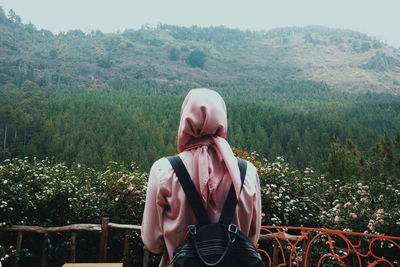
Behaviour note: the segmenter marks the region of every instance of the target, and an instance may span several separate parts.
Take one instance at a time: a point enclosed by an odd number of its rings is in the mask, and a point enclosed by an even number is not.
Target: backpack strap
[[[227,197],[220,217],[219,222],[223,224],[228,225],[232,222],[236,206],[238,201],[236,197],[236,193],[233,184],[232,184]],[[244,181],[245,179],[247,168],[247,163],[245,160],[238,158],[239,172],[240,170],[241,186],[240,191],[242,190]]]
[[[179,156],[171,156],[167,158],[171,164],[185,193],[185,194],[194,213],[198,223],[200,227],[207,224],[211,223],[208,215],[202,203],[202,201],[190,176],[184,164]]]

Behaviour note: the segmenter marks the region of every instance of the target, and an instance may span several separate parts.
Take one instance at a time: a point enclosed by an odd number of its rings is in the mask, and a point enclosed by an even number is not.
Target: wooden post
[[[15,263],[15,267],[18,267],[18,263],[20,255],[21,248],[22,244],[23,233],[22,232],[18,232],[17,237],[16,248],[16,252],[17,258]]]
[[[278,265],[279,261],[279,256],[278,252],[279,253],[277,241],[273,241],[273,265],[274,267]]]
[[[148,267],[149,257],[149,251],[145,248],[143,248],[144,252],[143,257],[143,267]]]
[[[125,230],[124,235],[124,242],[123,259],[124,267],[127,267],[127,265],[129,257],[129,231],[127,230]]]
[[[103,217],[101,223],[101,236],[99,250],[99,262],[106,262],[107,256],[107,252],[108,234],[108,228],[109,218],[107,217]]]
[[[47,249],[48,239],[49,241],[48,233],[44,233],[42,244],[42,248],[41,261],[41,267],[46,267],[47,263]]]
[[[76,262],[76,239],[77,233],[75,232],[71,232],[70,241],[70,257],[69,262],[74,263]]]

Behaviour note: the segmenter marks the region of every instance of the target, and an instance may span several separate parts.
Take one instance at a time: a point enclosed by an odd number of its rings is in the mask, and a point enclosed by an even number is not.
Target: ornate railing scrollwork
[[[293,267],[304,266],[304,267],[315,266],[389,266],[393,267],[400,266],[400,237],[389,236],[334,230],[315,228],[299,227],[277,226],[262,226],[262,234],[259,241],[260,245],[259,250],[263,256],[268,266],[280,267],[287,266]]]

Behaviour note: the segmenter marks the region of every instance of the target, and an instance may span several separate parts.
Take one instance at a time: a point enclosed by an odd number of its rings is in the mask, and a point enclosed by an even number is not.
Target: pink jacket
[[[142,237],[144,244],[148,250],[154,253],[164,253],[164,254],[159,266],[168,266],[169,259],[172,259],[174,249],[184,242],[188,224],[196,224],[196,219],[187,200],[184,192],[169,162],[166,158],[161,158],[153,164],[149,177],[145,207],[142,224]],[[261,201],[259,180],[256,169],[249,161],[248,163],[246,176],[242,191],[240,195],[233,221],[243,233],[247,234],[251,240],[256,244],[258,240],[261,226]],[[215,190],[211,195],[217,196],[215,199],[210,197],[208,203],[203,203],[207,211],[212,222],[217,222],[220,216],[222,208],[232,182],[228,172],[226,170],[221,181]],[[192,167],[193,163],[194,150],[188,150],[179,154],[192,178],[197,176],[191,174],[194,172]],[[192,180],[193,181],[199,191],[199,181]]]

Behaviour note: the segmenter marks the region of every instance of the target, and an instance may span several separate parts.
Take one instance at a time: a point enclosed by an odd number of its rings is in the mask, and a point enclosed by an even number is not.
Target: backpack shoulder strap
[[[202,203],[202,201],[190,176],[184,164],[179,156],[171,156],[167,157],[173,168],[184,191],[190,205],[194,213],[198,223],[200,227],[201,226],[211,223],[208,215]]]
[[[238,201],[236,197],[236,193],[233,184],[232,184],[227,197],[220,217],[219,222],[220,223],[228,225],[232,222],[236,206]],[[243,184],[244,182],[247,169],[247,163],[245,160],[238,158],[239,172],[240,170],[241,186],[240,191],[242,190]]]

